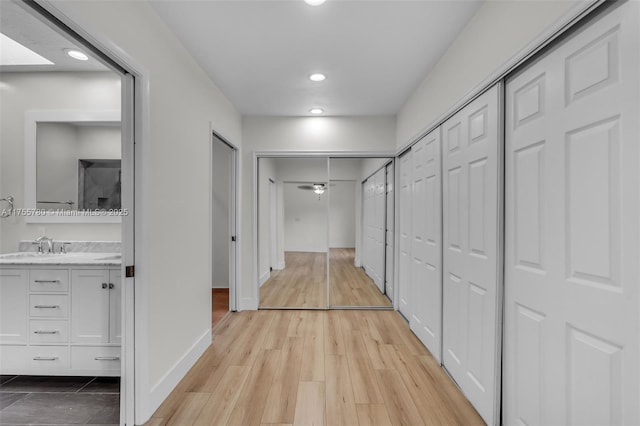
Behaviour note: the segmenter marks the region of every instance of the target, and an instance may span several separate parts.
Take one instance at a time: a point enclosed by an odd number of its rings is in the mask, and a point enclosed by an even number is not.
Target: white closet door
[[[385,168],[381,168],[373,177],[374,183],[374,201],[373,246],[373,259],[372,263],[374,275],[373,278],[374,282],[380,291],[384,293],[385,245],[385,234],[386,192],[385,188],[386,172]]]
[[[437,360],[441,361],[442,325],[442,280],[441,255],[442,251],[441,236],[442,229],[441,214],[441,152],[440,128],[436,128],[412,147],[412,161],[413,165],[412,180],[413,185],[411,227],[411,268],[411,296],[413,304],[410,327]]]
[[[442,125],[443,174],[443,364],[488,425],[497,422],[497,391],[500,371],[498,367],[500,327],[498,312],[498,237],[499,227],[498,169],[499,118],[498,114],[499,86],[494,86]]]
[[[638,2],[630,1],[607,10],[510,80],[506,87],[506,234],[505,277],[505,365],[504,424],[588,424],[599,425],[640,424],[640,355],[639,351],[640,221],[639,197],[640,193],[639,70]]]
[[[411,319],[411,214],[412,207],[411,178],[412,158],[411,149],[400,157],[399,162],[399,174],[400,180],[399,191],[399,252],[398,285],[399,298],[398,303],[399,311],[407,319]]]
[[[386,246],[385,288],[385,292],[388,298],[393,302],[394,266],[394,222],[395,218],[394,211],[394,168],[393,164],[389,164],[386,168],[386,232],[385,242]]]

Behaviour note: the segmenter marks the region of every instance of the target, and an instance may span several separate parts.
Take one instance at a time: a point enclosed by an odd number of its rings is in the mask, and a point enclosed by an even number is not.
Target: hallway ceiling
[[[309,6],[301,0],[152,0],[152,6],[242,115],[308,116],[311,107],[322,107],[328,116],[358,115],[395,115],[480,6],[481,0],[372,0],[329,0],[321,6]],[[327,75],[325,82],[311,82],[307,76],[317,71]]]

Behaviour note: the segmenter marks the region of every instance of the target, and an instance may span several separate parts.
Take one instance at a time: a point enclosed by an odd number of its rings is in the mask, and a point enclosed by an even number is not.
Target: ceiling
[[[300,0],[151,0],[152,6],[242,115],[305,116],[311,107],[322,107],[328,116],[355,115],[395,115],[480,6],[481,1],[453,0],[330,0],[319,6],[310,6]],[[322,82],[312,82],[307,77],[314,72],[324,73],[328,78]]]
[[[81,48],[77,42],[71,40],[60,32],[44,22],[17,1],[13,0],[0,0],[0,31],[7,36],[45,58],[54,63],[53,65],[0,65],[0,72],[64,71],[104,71],[108,70],[101,62],[91,56],[86,50]],[[65,49],[73,49],[84,50],[90,57],[88,61],[80,61],[70,58],[66,53]]]

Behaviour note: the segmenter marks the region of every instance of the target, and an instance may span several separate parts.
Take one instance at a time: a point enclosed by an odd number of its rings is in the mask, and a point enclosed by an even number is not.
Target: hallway
[[[227,424],[232,425],[299,424],[360,425],[483,424],[482,420],[440,367],[413,334],[398,313],[391,311],[267,311],[232,313],[214,329],[214,342],[147,423],[153,425]]]

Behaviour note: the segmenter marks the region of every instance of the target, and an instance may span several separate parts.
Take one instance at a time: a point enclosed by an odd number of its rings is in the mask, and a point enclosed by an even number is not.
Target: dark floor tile
[[[12,375],[0,375],[0,385],[1,385],[17,377],[18,376]]]
[[[0,385],[0,392],[75,392],[83,387],[93,379],[92,377],[79,377],[57,376],[19,376],[12,380]]]
[[[120,377],[97,377],[79,391],[82,393],[88,392],[93,393],[120,393]]]
[[[105,407],[97,413],[90,419],[85,424],[95,425],[114,424],[119,423],[120,417],[120,410],[119,403],[115,403],[117,404],[112,404]]]
[[[119,404],[119,395],[104,394],[56,393],[38,393],[30,394],[0,412],[2,424],[33,424],[62,425],[83,424],[93,419],[101,413],[113,408]]]
[[[0,410],[2,410],[28,395],[27,393],[0,393]]]

